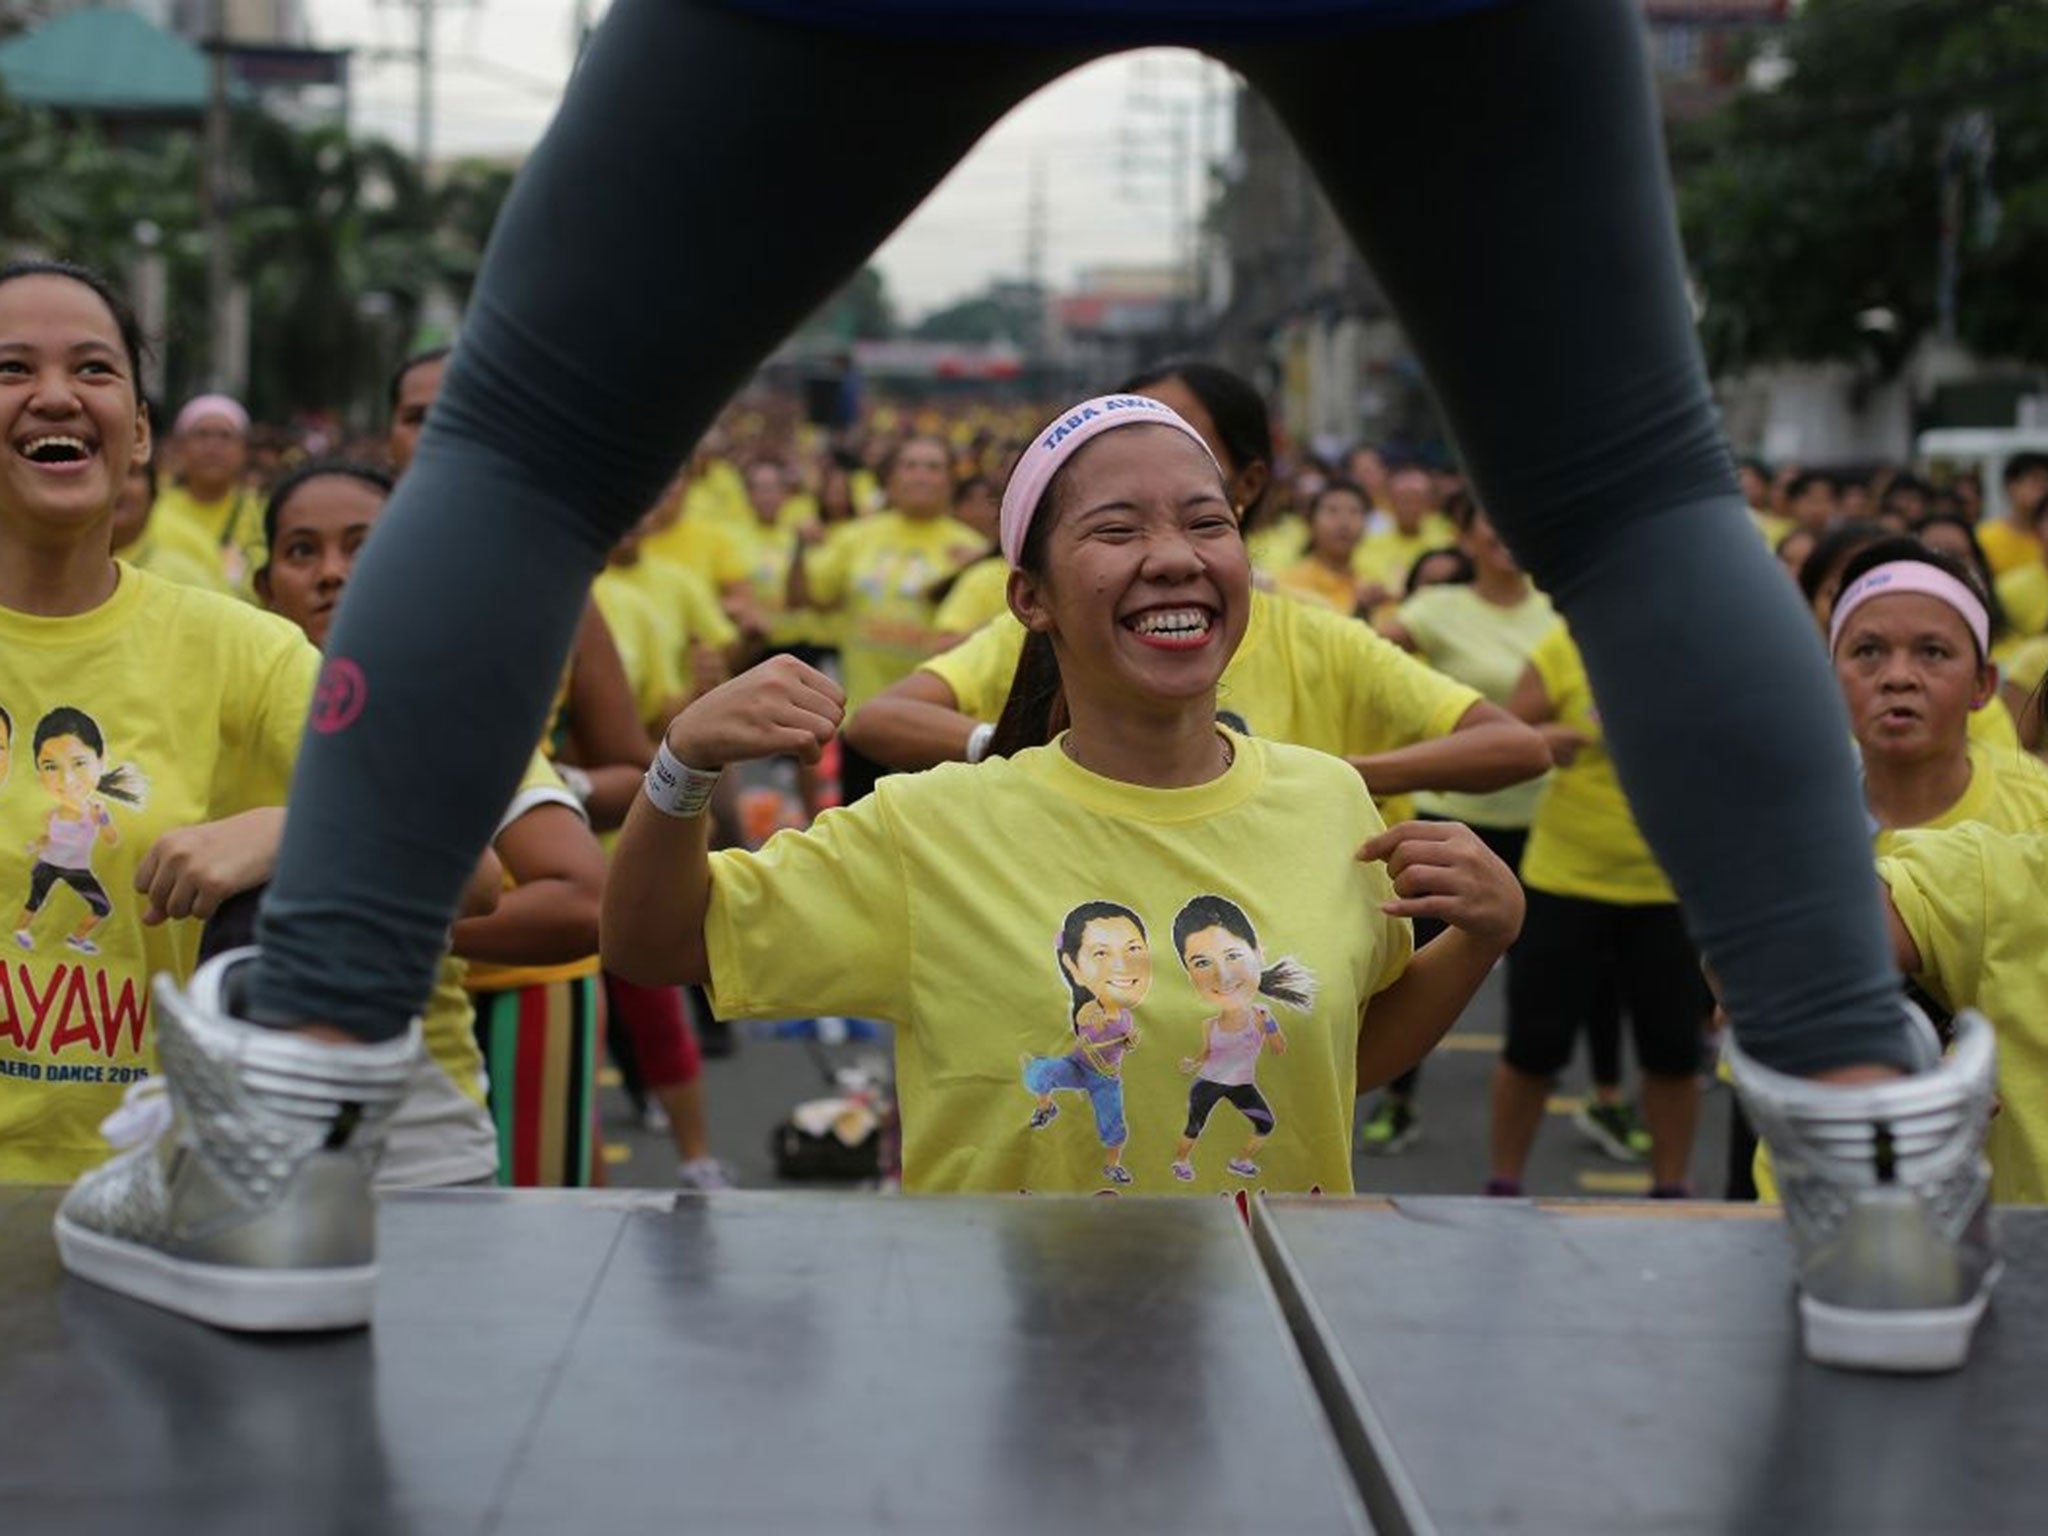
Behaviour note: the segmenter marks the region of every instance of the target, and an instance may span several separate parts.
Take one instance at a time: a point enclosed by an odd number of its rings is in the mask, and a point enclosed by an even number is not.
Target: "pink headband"
[[[1905,594],[1929,595],[1950,607],[1962,617],[1976,642],[1980,659],[1989,654],[1989,620],[1985,604],[1966,584],[1937,567],[1920,560],[1900,560],[1881,565],[1864,574],[1840,595],[1833,611],[1829,637],[1830,654],[1837,647],[1851,615],[1864,604],[1877,597]]]
[[[1087,400],[1066,411],[1027,447],[1012,471],[1002,499],[1000,519],[1000,547],[1011,567],[1018,566],[1034,518],[1050,480],[1080,447],[1102,433],[1123,426],[1155,424],[1176,428],[1200,446],[1213,464],[1215,458],[1199,434],[1182,417],[1158,401],[1140,395],[1110,395]]]
[[[173,435],[184,433],[199,421],[209,416],[224,417],[237,432],[246,434],[250,424],[248,415],[244,407],[232,398],[223,394],[205,394],[188,401],[175,418]]]

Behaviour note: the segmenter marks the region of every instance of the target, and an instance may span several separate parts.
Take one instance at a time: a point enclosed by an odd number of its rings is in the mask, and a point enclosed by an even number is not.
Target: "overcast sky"
[[[1046,177],[1045,248],[1047,277],[1062,286],[1091,264],[1173,260],[1176,235],[1171,146],[1175,123],[1186,119],[1191,139],[1208,130],[1212,148],[1219,148],[1229,115],[1218,71],[1191,54],[1159,50],[1099,62],[1051,86],[1007,116],[878,255],[900,305],[913,317],[978,289],[992,278],[1023,275],[1033,160],[1057,161],[1057,175]],[[532,145],[550,116],[569,66],[575,0],[483,0],[470,10],[449,5],[438,13],[435,154],[520,152]],[[316,40],[322,46],[409,50],[414,40],[414,11],[370,0],[306,0]],[[415,137],[415,76],[411,64],[357,56],[353,125],[410,147]],[[1198,176],[1182,178],[1190,203],[1199,196]]]

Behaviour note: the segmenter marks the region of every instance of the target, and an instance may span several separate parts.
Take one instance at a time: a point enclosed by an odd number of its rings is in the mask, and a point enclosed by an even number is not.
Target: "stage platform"
[[[2035,1454],[2048,1379],[2048,1213],[2007,1214],[2008,1273],[1966,1372],[1895,1381],[1823,1371],[1800,1360],[1783,1232],[1774,1216],[1721,1206],[1553,1205],[1454,1199],[1257,1201],[1251,1231],[1226,1200],[946,1200],[798,1194],[421,1194],[384,1202],[378,1322],[370,1332],[270,1342],[222,1335],[62,1277],[48,1229],[57,1191],[0,1189],[0,1530],[11,1536],[530,1533],[1110,1533],[1127,1536],[1318,1532],[2032,1532],[2044,1529],[2048,1468]]]
[[[552,1536],[669,1532],[1003,1536],[1007,1533],[1320,1533],[1364,1530],[1358,1497],[1237,1211],[1224,1200],[941,1200],[822,1195],[452,1194],[392,1197],[382,1205],[376,1325],[355,1335],[268,1342],[222,1335],[62,1276],[49,1230],[56,1192],[0,1192],[0,1530],[11,1536],[531,1533]]]
[[[1776,1210],[1726,1205],[1543,1203],[1440,1198],[1263,1201],[1255,1213],[1256,1236],[1380,1526],[1455,1533],[1735,1533],[1863,1536],[2048,1531],[2048,1460],[2040,1455],[2048,1391],[2048,1211],[2002,1212],[2008,1266],[1964,1372],[1896,1379],[1811,1366],[1799,1353],[1788,1239]]]

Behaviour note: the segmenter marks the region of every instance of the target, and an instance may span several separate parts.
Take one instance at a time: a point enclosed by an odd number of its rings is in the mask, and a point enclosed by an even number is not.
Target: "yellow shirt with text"
[[[11,724],[0,779],[0,879],[12,883],[10,934],[0,966],[0,1180],[64,1183],[109,1154],[97,1128],[132,1083],[155,1070],[149,978],[161,971],[183,980],[195,965],[201,924],[187,920],[146,927],[133,876],[160,834],[258,807],[283,805],[321,659],[296,626],[227,596],[169,582],[122,564],[113,596],[87,614],[51,619],[0,609],[0,704]]]
[[[1212,1193],[1235,1189],[1348,1192],[1357,1042],[1364,1005],[1403,971],[1413,946],[1408,924],[1379,910],[1391,891],[1385,870],[1353,856],[1382,825],[1354,772],[1324,754],[1236,737],[1234,764],[1211,784],[1176,790],[1144,789],[1086,773],[1056,744],[1002,759],[886,778],[856,807],[825,812],[808,833],[780,832],[758,853],[715,853],[706,934],[714,1008],[726,1019],[840,1014],[888,1020],[895,1030],[905,1189],[917,1192]],[[1061,935],[1091,918],[1108,921],[1122,959],[1100,969],[1060,956]],[[1293,1007],[1258,992],[1258,978],[1286,958],[1313,978],[1313,1001]],[[1084,999],[1112,1020],[1108,1055],[1075,1022]],[[1232,1172],[1263,1109],[1272,1126],[1252,1173]],[[1196,969],[1219,980],[1198,992],[1174,934],[1185,909]],[[1171,1167],[1184,1129],[1203,1116],[1186,1182]],[[1216,1020],[1235,1016],[1263,1021],[1219,1041]],[[1059,1113],[1032,1128],[1041,1093]],[[1105,1171],[1117,1147],[1128,1185]]]
[[[839,642],[849,711],[908,674],[930,654],[935,641],[931,589],[939,582],[986,552],[986,542],[973,530],[950,516],[916,520],[895,512],[887,512],[838,526],[805,557],[805,573],[812,599],[820,609],[838,610],[844,623]]]

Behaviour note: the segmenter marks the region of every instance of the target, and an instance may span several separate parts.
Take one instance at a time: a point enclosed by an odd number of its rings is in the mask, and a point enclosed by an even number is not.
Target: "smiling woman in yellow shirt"
[[[1216,685],[1250,618],[1250,571],[1218,468],[1193,429],[1156,402],[1118,395],[1075,406],[1029,448],[1003,499],[1003,551],[1019,573],[1012,592],[1062,690],[1071,726],[1054,742],[982,764],[886,779],[868,800],[772,839],[760,853],[708,853],[703,806],[723,765],[772,752],[817,753],[836,729],[844,697],[824,676],[777,657],[679,714],[623,832],[603,912],[606,965],[640,983],[703,980],[723,1015],[835,1012],[881,1017],[896,1025],[905,1187],[916,1192],[1348,1190],[1354,1094],[1406,1067],[1436,1042],[1511,939],[1520,914],[1514,879],[1467,829],[1410,824],[1385,832],[1355,775],[1332,758],[1220,729]],[[1175,931],[1189,908],[1240,913],[1228,978],[1151,962],[1150,946],[1171,941],[1191,967],[1195,938]],[[1263,1130],[1255,1148],[1222,1136],[1183,1146],[1190,1119],[1189,1060]],[[1238,1038],[1263,1049],[1263,1024],[1219,1041],[1211,1028],[1222,1013],[1255,1017],[1249,998],[1285,991],[1287,1050],[1258,1068],[1256,1105]],[[1115,965],[1065,954],[1056,938],[1117,912]],[[1407,917],[1439,915],[1451,930],[1411,959]],[[1086,1090],[1094,1115],[1051,1115],[1046,1097]],[[1247,1002],[1218,1013],[1224,991]]]

